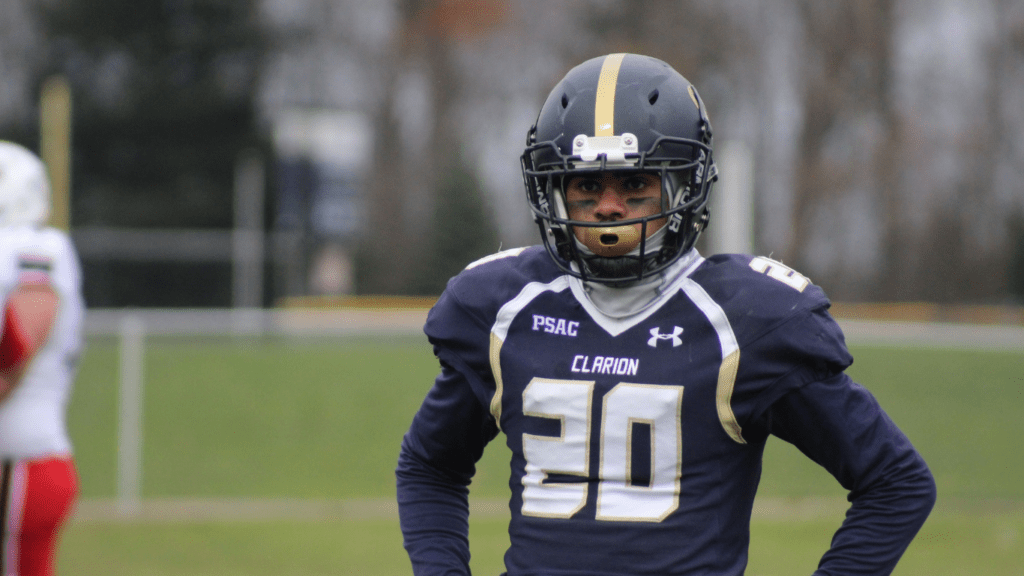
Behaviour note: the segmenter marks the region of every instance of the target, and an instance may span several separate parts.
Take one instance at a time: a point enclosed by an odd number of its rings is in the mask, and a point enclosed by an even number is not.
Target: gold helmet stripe
[[[700,105],[694,88],[691,84],[688,88],[688,92],[690,97],[698,111],[700,110]]]
[[[614,111],[617,80],[624,53],[608,55],[605,59],[600,72],[596,94],[595,109],[595,125],[594,136],[614,136]]]

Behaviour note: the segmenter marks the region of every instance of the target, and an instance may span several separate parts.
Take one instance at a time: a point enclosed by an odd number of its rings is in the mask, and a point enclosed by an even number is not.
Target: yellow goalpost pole
[[[47,167],[52,187],[50,225],[66,231],[70,228],[71,143],[72,110],[70,85],[64,76],[57,75],[49,78],[43,83],[40,101],[40,155]]]

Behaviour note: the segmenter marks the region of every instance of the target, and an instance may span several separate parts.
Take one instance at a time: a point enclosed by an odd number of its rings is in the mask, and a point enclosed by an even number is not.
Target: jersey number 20
[[[682,412],[683,386],[675,386],[619,383],[603,397],[599,435],[600,463],[596,513],[597,520],[656,522],[663,520],[678,507],[682,452]],[[557,518],[570,518],[585,506],[588,494],[588,482],[551,482],[549,474],[590,477],[591,416],[595,382],[591,381],[557,380],[534,378],[523,392],[523,411],[525,415],[559,420],[562,434],[558,437],[523,434],[523,451],[526,461],[522,511],[524,515]],[[650,470],[632,471],[634,435],[639,426],[649,430],[650,452]],[[641,486],[633,481],[638,476],[647,479]]]

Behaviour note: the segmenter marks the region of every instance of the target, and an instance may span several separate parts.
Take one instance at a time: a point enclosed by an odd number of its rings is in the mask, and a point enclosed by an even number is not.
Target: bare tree
[[[366,264],[361,269],[360,291],[372,293],[393,293],[407,291],[414,283],[419,263],[430,261],[425,252],[430,234],[444,234],[443,230],[429,230],[436,194],[447,176],[458,173],[464,160],[460,126],[464,118],[459,107],[463,100],[465,75],[457,60],[459,46],[476,36],[490,32],[508,13],[502,3],[491,0],[399,0],[400,19],[389,61],[385,65],[385,86],[377,110],[377,138],[370,206],[370,230],[364,252]],[[409,111],[402,108],[402,91],[411,89],[423,90],[426,119],[419,128],[426,133],[412,139],[402,123],[410,121]],[[454,226],[488,225],[484,222],[452,222]],[[416,75],[422,79],[419,83],[409,80]]]
[[[405,68],[403,64],[416,49],[414,31],[420,2],[412,0],[400,2],[398,30],[380,68],[382,88],[373,111],[375,133],[372,175],[369,186],[368,218],[370,223],[360,254],[360,261],[374,263],[360,266],[360,291],[371,293],[384,293],[395,292],[390,286],[400,285],[411,256],[407,251],[411,243],[407,229],[403,224],[403,217],[410,193],[411,173],[409,168],[408,147],[402,145],[398,100],[400,80]]]
[[[1015,32],[1024,26],[1024,10],[1016,3],[997,0],[972,4],[949,3],[937,11],[932,3],[902,0],[903,43],[915,49],[901,52],[903,105],[900,110],[903,130],[900,188],[905,199],[899,207],[903,237],[890,250],[887,280],[872,297],[878,299],[916,299],[937,302],[997,302],[1006,298],[1011,245],[1010,223],[1014,209],[1024,205],[1020,191],[1022,153],[1019,135],[1023,127],[1020,73],[1024,53],[1014,47]]]
[[[899,188],[896,184],[900,131],[900,124],[892,104],[892,23],[894,15],[894,0],[869,0],[853,3],[818,3],[807,0],[799,0],[797,4],[805,36],[805,49],[803,65],[802,118],[794,180],[792,230],[788,247],[780,255],[796,266],[811,273],[835,295],[848,298],[854,295],[844,287],[860,289],[873,278],[864,278],[864,271],[847,265],[840,251],[828,253],[826,266],[811,259],[812,252],[821,251],[816,228],[824,225],[834,230],[848,215],[841,209],[843,198],[856,189],[874,199],[882,220],[879,226],[888,247],[899,246],[899,225],[891,219],[898,215]],[[870,250],[871,246],[858,246],[859,250]]]

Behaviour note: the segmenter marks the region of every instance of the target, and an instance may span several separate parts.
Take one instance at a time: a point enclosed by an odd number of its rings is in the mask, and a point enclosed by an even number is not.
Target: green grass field
[[[388,339],[239,339],[229,338],[151,339],[146,353],[143,498],[251,498],[254,508],[264,499],[340,500],[349,499],[394,500],[393,472],[400,439],[438,368],[424,339],[409,337]],[[1024,573],[1024,465],[1016,440],[1024,407],[1024,353],[893,349],[853,347],[856,362],[849,373],[871,389],[929,462],[939,484],[939,505],[897,569],[898,575],[1019,575]],[[393,512],[345,518],[172,521],[73,520],[63,539],[58,561],[62,574],[119,576],[240,575],[398,575],[410,573]],[[832,478],[790,447],[777,440],[769,444],[760,496],[781,505],[780,513],[756,518],[753,525],[749,576],[811,574],[841,519],[842,509],[830,512],[845,495]],[[76,447],[83,501],[111,499],[116,491],[117,346],[113,339],[93,338],[85,354],[70,409],[69,426]],[[507,538],[504,514],[475,514],[471,524],[474,574],[498,575]],[[493,501],[507,494],[507,451],[497,442],[485,456],[473,488],[473,498]],[[821,512],[807,511],[816,502],[828,503]]]

